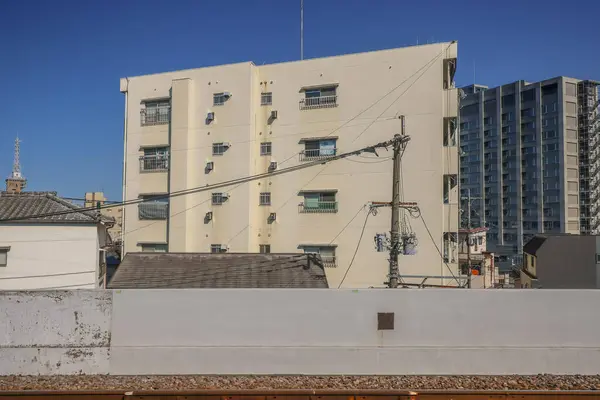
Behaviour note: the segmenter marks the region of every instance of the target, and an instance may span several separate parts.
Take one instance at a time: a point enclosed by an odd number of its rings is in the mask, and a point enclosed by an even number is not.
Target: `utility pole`
[[[389,288],[398,288],[400,279],[398,259],[401,245],[400,218],[400,209],[418,211],[417,203],[413,202],[400,202],[401,161],[402,155],[410,138],[405,132],[405,116],[401,115],[399,118],[401,122],[401,134],[395,134],[391,144],[393,148],[393,169],[392,198],[392,202],[385,202],[375,201],[371,202],[371,208],[387,207],[391,207],[391,221],[389,255],[389,279],[387,283]]]
[[[389,265],[389,288],[397,288],[399,279],[399,270],[398,259],[400,243],[400,182],[401,160],[401,153],[404,147],[400,138],[405,136],[405,120],[403,115],[400,116],[401,124],[401,135],[395,135],[396,140],[393,147],[393,177],[391,211],[391,241]]]

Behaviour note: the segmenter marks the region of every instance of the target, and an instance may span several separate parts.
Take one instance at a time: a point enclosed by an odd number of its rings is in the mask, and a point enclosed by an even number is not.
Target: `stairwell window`
[[[336,142],[337,142],[336,138],[321,139],[315,138],[317,139],[302,139],[301,141],[304,145],[304,150],[300,152],[300,161],[310,161],[335,156],[337,152]]]
[[[325,245],[321,246],[313,245],[308,245],[306,246],[301,246],[305,254],[315,254],[320,256],[322,262],[325,267],[337,267],[336,252],[336,246],[329,246]]]
[[[141,126],[148,126],[164,124],[168,124],[170,120],[170,99],[164,99],[162,100],[150,100],[142,102],[142,109],[140,110],[141,122]]]
[[[337,85],[325,85],[327,86],[311,87],[307,87],[300,89],[304,94],[304,98],[300,100],[299,107],[300,105],[300,110],[306,110],[322,108],[328,108],[337,107]]]
[[[321,192],[303,192],[304,201],[299,206],[299,213],[337,213],[338,209],[338,204],[336,200],[336,191],[323,191]]]
[[[211,244],[210,251],[210,252],[214,254],[217,253],[226,253],[227,251],[227,246],[220,244]]]
[[[161,194],[154,194],[152,195],[141,195],[140,197],[145,200],[138,204],[138,216],[140,220],[166,220],[168,217],[169,201],[168,197],[160,198]]]
[[[168,170],[169,158],[169,151],[168,147],[158,147],[156,148],[147,148],[143,149],[144,155],[140,157],[140,172],[163,172]]]
[[[271,248],[270,244],[263,244],[259,245],[259,253],[263,254],[267,254],[271,253]]]

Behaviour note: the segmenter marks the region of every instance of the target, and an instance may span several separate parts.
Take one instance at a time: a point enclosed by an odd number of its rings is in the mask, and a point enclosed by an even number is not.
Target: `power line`
[[[275,176],[328,163],[367,151],[374,151],[375,148],[387,147],[391,145],[395,139],[382,142],[353,151],[331,156],[324,159],[315,161],[270,172],[262,173],[205,186],[182,190],[162,195],[149,196],[148,198],[135,199],[126,201],[120,203],[104,205],[100,207],[80,208],[75,210],[71,210],[49,213],[45,213],[14,218],[0,219],[0,222],[9,222],[39,218],[43,218],[82,212],[92,211],[126,205],[137,204],[145,202],[150,202],[154,200],[166,199],[225,187],[240,183],[244,183],[259,179]]]
[[[438,58],[442,56],[445,51],[447,51],[454,42],[450,44],[431,60],[413,74],[399,85],[387,93],[390,94],[411,78],[417,74],[424,69],[424,71],[397,97],[393,100],[391,104],[384,109],[377,117],[374,121],[378,119],[390,108],[421,78],[434,63]],[[373,123],[372,122],[354,139],[352,143],[359,139],[362,135]]]
[[[63,273],[50,274],[42,275],[35,275],[10,277],[0,277],[0,280],[14,280],[18,279],[39,278],[53,277],[62,276],[78,275],[83,274],[94,273],[97,271],[93,270],[88,271],[75,272]]]
[[[422,214],[423,213],[420,213],[420,217],[428,234],[430,238],[441,258],[443,262],[458,285],[462,287],[462,284],[455,275],[452,271],[448,264],[444,259],[443,255],[438,246],[429,228],[426,223]]]
[[[369,216],[372,212],[370,209],[365,218],[359,239],[357,245],[350,263],[345,272],[342,279],[338,285],[338,289],[339,289],[345,280],[352,266],[359,249],[364,233]]]

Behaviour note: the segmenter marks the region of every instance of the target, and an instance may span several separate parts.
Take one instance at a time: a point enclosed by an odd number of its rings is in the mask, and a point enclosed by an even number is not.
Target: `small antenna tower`
[[[20,159],[20,145],[21,141],[18,136],[16,137],[14,144],[14,157],[12,173],[11,178],[14,179],[23,179],[21,172]]]

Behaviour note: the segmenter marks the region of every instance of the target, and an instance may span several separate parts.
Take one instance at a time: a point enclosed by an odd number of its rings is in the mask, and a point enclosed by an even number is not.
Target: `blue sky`
[[[238,0],[234,1],[174,0],[85,1],[65,0],[0,0],[0,80],[3,93],[0,99],[0,175],[8,175],[11,169],[13,140],[17,132],[22,139],[22,166],[31,190],[55,190],[65,197],[82,197],[86,191],[104,191],[110,199],[120,200],[124,100],[119,91],[119,78],[129,76],[251,60],[258,64],[299,59],[299,0]],[[434,41],[459,40],[458,86],[475,82],[492,86],[521,79],[534,81],[560,75],[600,80],[600,46],[597,17],[600,13],[600,0],[574,0],[567,3],[555,0],[454,1],[330,0],[305,0],[305,58],[309,58],[405,46]]]

